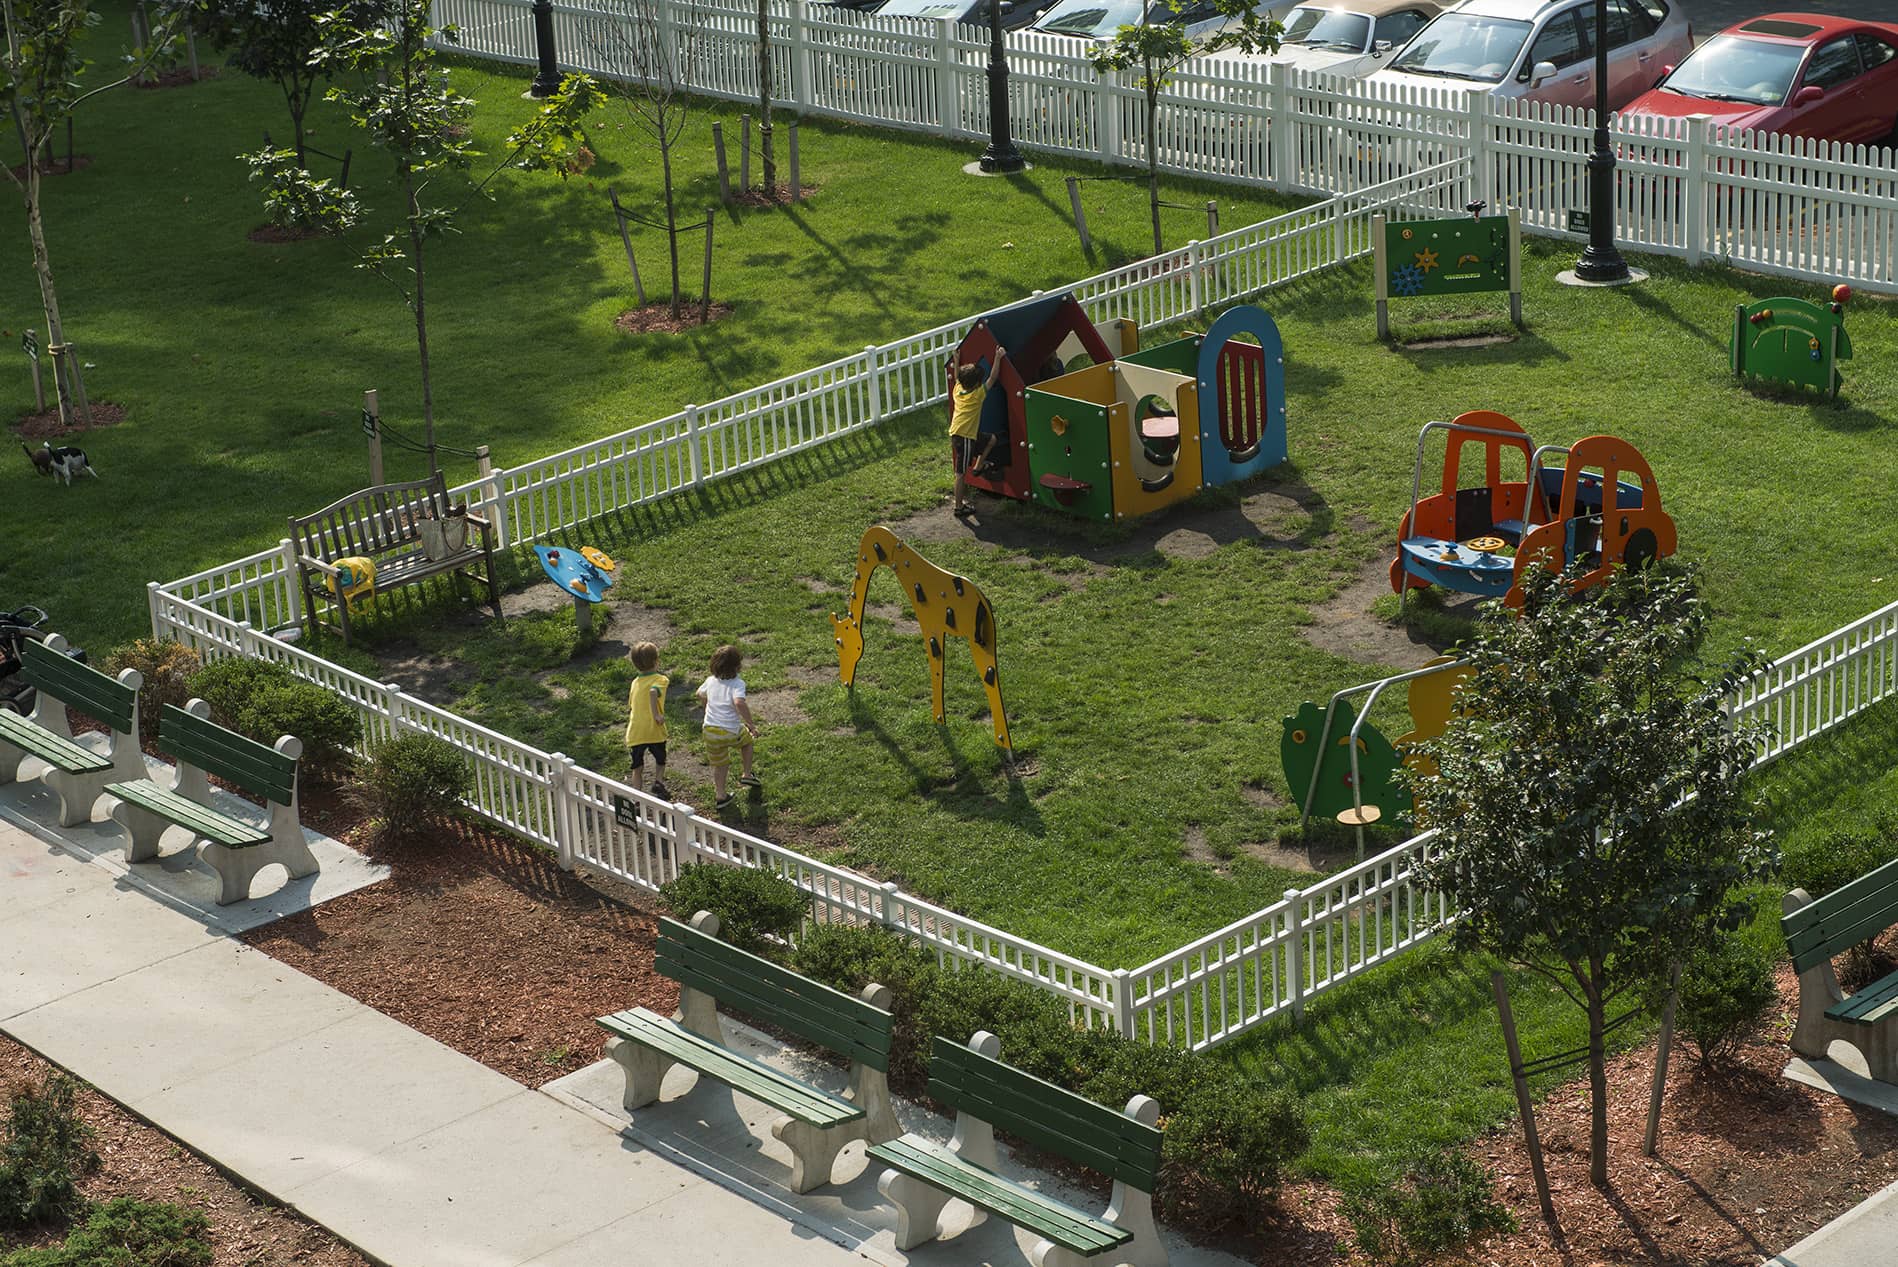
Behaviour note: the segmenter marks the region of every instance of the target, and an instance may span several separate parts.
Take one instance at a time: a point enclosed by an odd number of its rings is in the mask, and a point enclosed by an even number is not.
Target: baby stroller
[[[0,612],[0,707],[23,715],[32,711],[37,691],[19,676],[23,646],[28,641],[43,641],[47,634],[41,629],[48,615],[37,606],[27,605],[10,612]],[[87,657],[82,649],[72,648],[67,653],[83,663]]]

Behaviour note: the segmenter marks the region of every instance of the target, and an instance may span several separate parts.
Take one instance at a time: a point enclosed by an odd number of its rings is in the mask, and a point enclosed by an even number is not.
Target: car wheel
[[[1654,563],[1658,553],[1658,543],[1654,532],[1647,528],[1640,528],[1631,535],[1623,551],[1623,564],[1629,571],[1644,571]]]

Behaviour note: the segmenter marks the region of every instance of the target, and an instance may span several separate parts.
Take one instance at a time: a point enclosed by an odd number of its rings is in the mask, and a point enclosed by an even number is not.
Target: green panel
[[[1827,1010],[1825,1015],[1833,1020],[1866,1025],[1875,1024],[1898,1011],[1898,973],[1892,973],[1861,990]]]
[[[1843,314],[1832,312],[1830,306],[1790,297],[1776,297],[1748,304],[1736,315],[1731,353],[1735,372],[1836,393],[1841,379],[1830,351],[1835,331],[1837,336],[1837,359],[1850,359],[1852,349],[1843,327]]]
[[[111,769],[111,762],[71,740],[45,730],[24,717],[6,710],[0,710],[0,738],[69,773],[85,773]]]
[[[1509,290],[1509,226],[1507,216],[1416,221],[1388,221],[1385,231],[1387,279],[1392,297],[1439,296]]]
[[[22,650],[22,677],[37,688],[122,733],[131,732],[137,692],[102,673],[36,641],[27,641]]]
[[[1131,1233],[1003,1178],[961,1159],[943,1146],[915,1136],[905,1136],[895,1141],[873,1145],[867,1151],[869,1156],[994,1213],[1012,1223],[1085,1256],[1093,1256],[1132,1240]]]
[[[850,1102],[800,1082],[775,1069],[742,1056],[642,1007],[595,1019],[597,1024],[622,1038],[659,1051],[713,1079],[810,1124],[825,1127],[862,1118],[864,1111]]]
[[[1203,340],[1200,336],[1188,336],[1146,348],[1119,358],[1121,362],[1160,369],[1194,378],[1198,371],[1198,361]]]
[[[1031,389],[1025,391],[1026,437],[1029,447],[1030,493],[1036,503],[1055,511],[1098,521],[1111,521],[1113,507],[1108,407]],[[1043,483],[1044,475],[1088,485],[1083,490],[1059,491]]]
[[[1845,949],[1898,923],[1898,861],[1893,861],[1782,918],[1782,927],[1796,971],[1803,971]]]
[[[251,794],[263,796],[276,803],[289,804],[294,793],[296,760],[260,743],[168,704],[161,709],[161,732],[158,746],[162,751],[213,773]]]
[[[270,833],[250,824],[225,816],[194,801],[149,783],[113,783],[105,789],[107,793],[156,813],[203,836],[231,848],[243,848],[267,842],[271,839]]]
[[[1161,1131],[1069,1091],[937,1036],[932,1044],[930,1094],[944,1104],[957,1108],[1040,1147],[1145,1191],[1152,1191],[1160,1161]]]

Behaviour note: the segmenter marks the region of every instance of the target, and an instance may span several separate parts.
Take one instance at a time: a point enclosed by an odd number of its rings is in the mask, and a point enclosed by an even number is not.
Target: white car
[[[1038,32],[1085,38],[1101,42],[1111,41],[1121,26],[1141,25],[1143,18],[1151,25],[1182,22],[1190,39],[1199,39],[1215,34],[1233,22],[1206,0],[1187,0],[1177,15],[1165,0],[1058,0],[1031,29]],[[1260,5],[1260,17],[1266,16],[1267,6]]]
[[[1308,72],[1353,78],[1366,76],[1383,67],[1390,56],[1442,11],[1433,0],[1357,0],[1334,7],[1307,4],[1295,7],[1285,16],[1280,50],[1262,60],[1287,64]]]
[[[1433,20],[1386,67],[1367,77],[1370,83],[1425,85],[1589,108],[1595,104],[1594,63],[1595,0],[1466,0]],[[1608,6],[1609,52],[1608,109],[1616,111],[1653,86],[1666,68],[1680,63],[1692,46],[1691,26],[1684,13],[1664,0],[1603,0]]]

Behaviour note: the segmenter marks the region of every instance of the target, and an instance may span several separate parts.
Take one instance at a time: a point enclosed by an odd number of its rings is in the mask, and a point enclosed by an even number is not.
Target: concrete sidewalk
[[[789,1154],[769,1134],[770,1112],[717,1086],[692,1087],[690,1071],[674,1070],[661,1103],[642,1111],[634,1128],[619,1109],[619,1070],[605,1061],[533,1091],[229,937],[221,924],[251,925],[275,912],[201,911],[146,888],[163,868],[126,868],[101,838],[78,850],[17,828],[0,795],[0,1028],[239,1176],[392,1267],[585,1267],[617,1261],[815,1267],[864,1261],[944,1267],[1021,1267],[1031,1240],[997,1219],[906,1255],[893,1247],[894,1212],[885,1207],[858,1143],[838,1163],[839,1184],[801,1198],[784,1186]],[[737,1041],[820,1082],[837,1073],[736,1026]],[[1168,1240],[1175,1267],[1243,1267],[1239,1260]],[[946,1136],[948,1122],[899,1105],[906,1126]],[[1104,1199],[1053,1188],[1096,1211]],[[1047,1177],[1013,1166],[1016,1178],[1048,1185]]]
[[[1898,1183],[1882,1190],[1784,1252],[1767,1261],[1763,1267],[1873,1267],[1898,1261]]]

